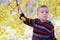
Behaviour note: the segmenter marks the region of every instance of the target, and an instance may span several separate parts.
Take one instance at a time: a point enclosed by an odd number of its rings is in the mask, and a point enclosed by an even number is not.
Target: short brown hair
[[[38,7],[37,10],[38,12],[39,8],[47,7],[48,9],[48,6],[46,5],[42,5]]]
[[[46,5],[42,5],[39,7],[49,7]]]

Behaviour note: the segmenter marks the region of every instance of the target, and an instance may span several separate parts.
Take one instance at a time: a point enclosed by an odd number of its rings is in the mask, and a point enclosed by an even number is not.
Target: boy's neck
[[[46,22],[46,20],[40,19],[41,22]]]

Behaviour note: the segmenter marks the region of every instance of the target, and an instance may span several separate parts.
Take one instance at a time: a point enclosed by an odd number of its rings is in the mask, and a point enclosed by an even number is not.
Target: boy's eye
[[[45,12],[48,13],[48,11]]]
[[[40,12],[43,13],[43,12],[44,11]]]
[[[44,13],[44,12],[45,11],[41,11],[41,13]],[[48,11],[45,12],[46,13],[48,13]]]

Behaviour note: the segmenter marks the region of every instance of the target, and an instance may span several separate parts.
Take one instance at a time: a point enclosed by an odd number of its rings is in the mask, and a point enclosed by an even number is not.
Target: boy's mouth
[[[44,16],[42,17],[46,17],[48,16]]]
[[[45,18],[47,18],[47,16],[42,16]]]

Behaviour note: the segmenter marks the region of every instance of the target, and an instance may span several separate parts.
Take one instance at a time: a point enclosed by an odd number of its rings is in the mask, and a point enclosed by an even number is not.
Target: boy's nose
[[[46,14],[46,12],[43,13]]]

